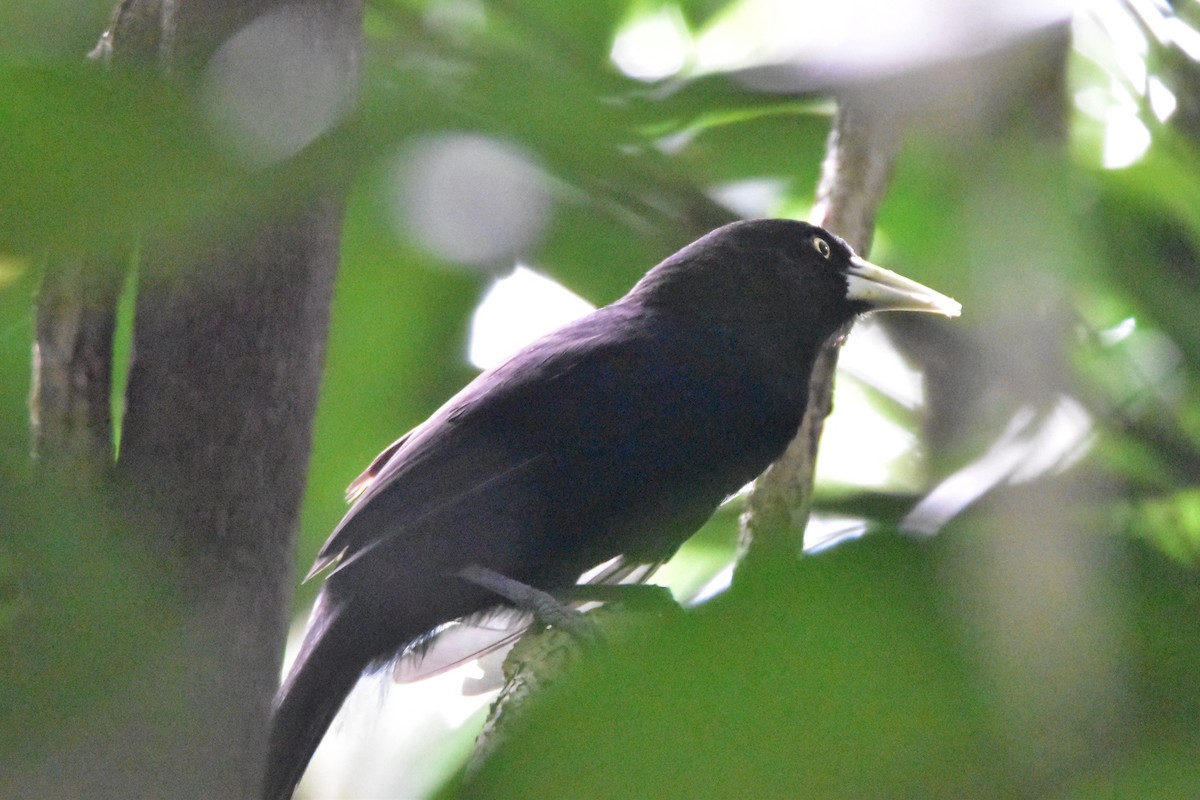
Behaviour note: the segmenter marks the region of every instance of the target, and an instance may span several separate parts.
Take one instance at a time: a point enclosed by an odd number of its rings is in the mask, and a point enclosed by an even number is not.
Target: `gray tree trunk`
[[[107,408],[116,279],[92,280],[86,263],[49,270],[40,297],[34,405],[37,447],[47,466],[88,486],[114,485],[129,538],[148,556],[164,582],[164,607],[144,607],[146,619],[129,622],[163,634],[147,644],[140,673],[109,689],[106,718],[81,720],[77,733],[24,788],[59,797],[249,798],[258,794],[270,702],[277,686],[292,592],[294,546],[323,359],[331,294],[337,264],[342,207],[340,190],[332,186],[306,198],[236,215],[207,228],[202,241],[172,242],[151,234],[141,249],[133,343],[119,458],[114,466]],[[282,9],[307,35],[290,47],[319,49],[334,81],[353,87],[359,67],[361,0],[317,0],[301,3],[234,0],[124,0],[97,52],[118,69],[128,63],[153,64],[188,87],[220,44],[260,16]],[[262,179],[250,168],[246,181]]]

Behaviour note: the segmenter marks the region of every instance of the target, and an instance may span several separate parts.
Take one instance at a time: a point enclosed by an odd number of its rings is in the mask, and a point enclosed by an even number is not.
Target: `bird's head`
[[[810,331],[813,338],[826,338],[860,314],[873,311],[898,310],[936,313],[954,317],[962,311],[959,303],[923,285],[875,265],[856,255],[847,243],[822,228],[794,220],[760,219],[732,223],[717,229],[679,251],[652,269],[630,294],[646,305],[697,318],[745,325],[754,322]]]

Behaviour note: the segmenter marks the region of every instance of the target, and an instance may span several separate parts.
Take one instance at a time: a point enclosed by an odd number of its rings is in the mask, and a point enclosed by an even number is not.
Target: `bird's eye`
[[[822,258],[829,259],[831,256],[831,248],[828,242],[824,239],[818,236],[814,236],[812,239],[812,243],[815,249]]]

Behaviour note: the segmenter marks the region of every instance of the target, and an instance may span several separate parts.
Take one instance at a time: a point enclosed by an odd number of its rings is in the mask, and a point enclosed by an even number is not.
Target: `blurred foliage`
[[[1187,572],[1139,544],[1129,543],[1125,581],[1138,602],[1125,619],[1138,643],[1137,660],[1127,665],[1130,699],[1159,713],[1134,721],[1134,729],[1109,733],[1134,739],[1143,750],[1121,764],[1095,759],[1080,772],[1078,788],[1020,785],[996,733],[997,709],[965,653],[954,609],[935,566],[945,545],[883,535],[841,546],[823,556],[783,565],[768,581],[738,588],[667,624],[643,622],[613,636],[613,646],[596,653],[544,696],[523,721],[524,732],[505,757],[488,764],[466,790],[470,797],[792,797],[895,797],[1128,796],[1179,797],[1195,791],[1195,735],[1184,720],[1196,718],[1198,694],[1187,670],[1200,656],[1196,637],[1179,635],[1200,608],[1200,588]],[[562,752],[586,754],[578,759],[557,757]]]
[[[1066,396],[1087,412],[1086,436],[1041,466],[1033,449],[988,484],[929,542],[897,533],[920,496],[870,487],[820,493],[817,510],[866,518],[873,534],[734,588],[666,627],[638,621],[530,712],[527,734],[462,790],[480,797],[1189,796],[1200,794],[1198,586],[1200,445],[1200,140],[1195,97],[1200,68],[1177,44],[1155,38],[1148,21],[1112,4],[1144,38],[1145,49],[1113,40],[1178,95],[1177,113],[1159,120],[1138,84],[1077,52],[1071,58],[1071,92],[1096,89],[1130,99],[1151,143],[1131,165],[1107,170],[1100,159],[1107,128],[1079,108],[1067,109],[1071,142],[1046,143],[1017,124],[1002,128],[969,117],[947,125],[918,109],[880,219],[875,259],[960,299],[967,315],[934,328],[933,345],[902,348],[926,377],[927,415],[915,431],[923,486],[932,488],[978,463],[1028,411],[1031,442]],[[425,417],[473,374],[464,357],[471,313],[487,284],[519,257],[597,304],[619,297],[654,261],[735,213],[712,199],[730,186],[765,185],[757,213],[782,213],[811,203],[829,123],[825,72],[788,91],[760,91],[740,73],[718,71],[643,83],[623,75],[608,59],[614,36],[633,17],[672,4],[378,0],[369,6],[362,90],[357,109],[292,160],[255,170],[223,147],[187,89],[146,74],[107,74],[81,59],[102,28],[110,3],[61,1],[0,10],[0,454],[4,538],[0,543],[0,711],[25,724],[43,708],[40,725],[3,746],[35,749],[60,726],[92,724],[141,643],[159,641],[171,614],[145,618],[137,607],[165,608],[99,501],[29,473],[26,402],[32,296],[45,259],[95,253],[134,255],[139,237],[151,231],[184,252],[330,184],[348,187],[343,253],[299,548],[300,573],[343,511],[342,489],[378,450]],[[396,170],[417,137],[466,131],[517,145],[543,177],[553,203],[536,233],[505,259],[455,265],[409,235]],[[722,512],[690,546],[708,571],[734,550],[737,513]],[[693,34],[720,18],[729,3],[697,0],[680,5]],[[102,622],[116,617],[127,626],[113,637]],[[299,589],[300,610],[316,588]]]

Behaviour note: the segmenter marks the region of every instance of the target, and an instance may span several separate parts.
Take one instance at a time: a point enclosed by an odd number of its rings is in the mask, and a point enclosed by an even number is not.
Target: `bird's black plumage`
[[[788,220],[757,220],[727,224],[656,265],[625,297],[537,341],[497,368],[484,372],[426,421],[386,450],[351,488],[362,493],[318,555],[317,569],[333,566],[321,592],[300,654],[278,697],[272,723],[265,798],[288,798],[338,708],[365,668],[388,658],[436,626],[495,606],[498,598],[457,575],[467,565],[481,566],[541,590],[569,588],[582,572],[619,555],[628,563],[657,563],[669,557],[723,502],[780,456],[801,422],[814,360],[822,344],[847,326],[857,313],[880,307],[953,312],[948,299],[861,261],[840,239],[812,225]]]

